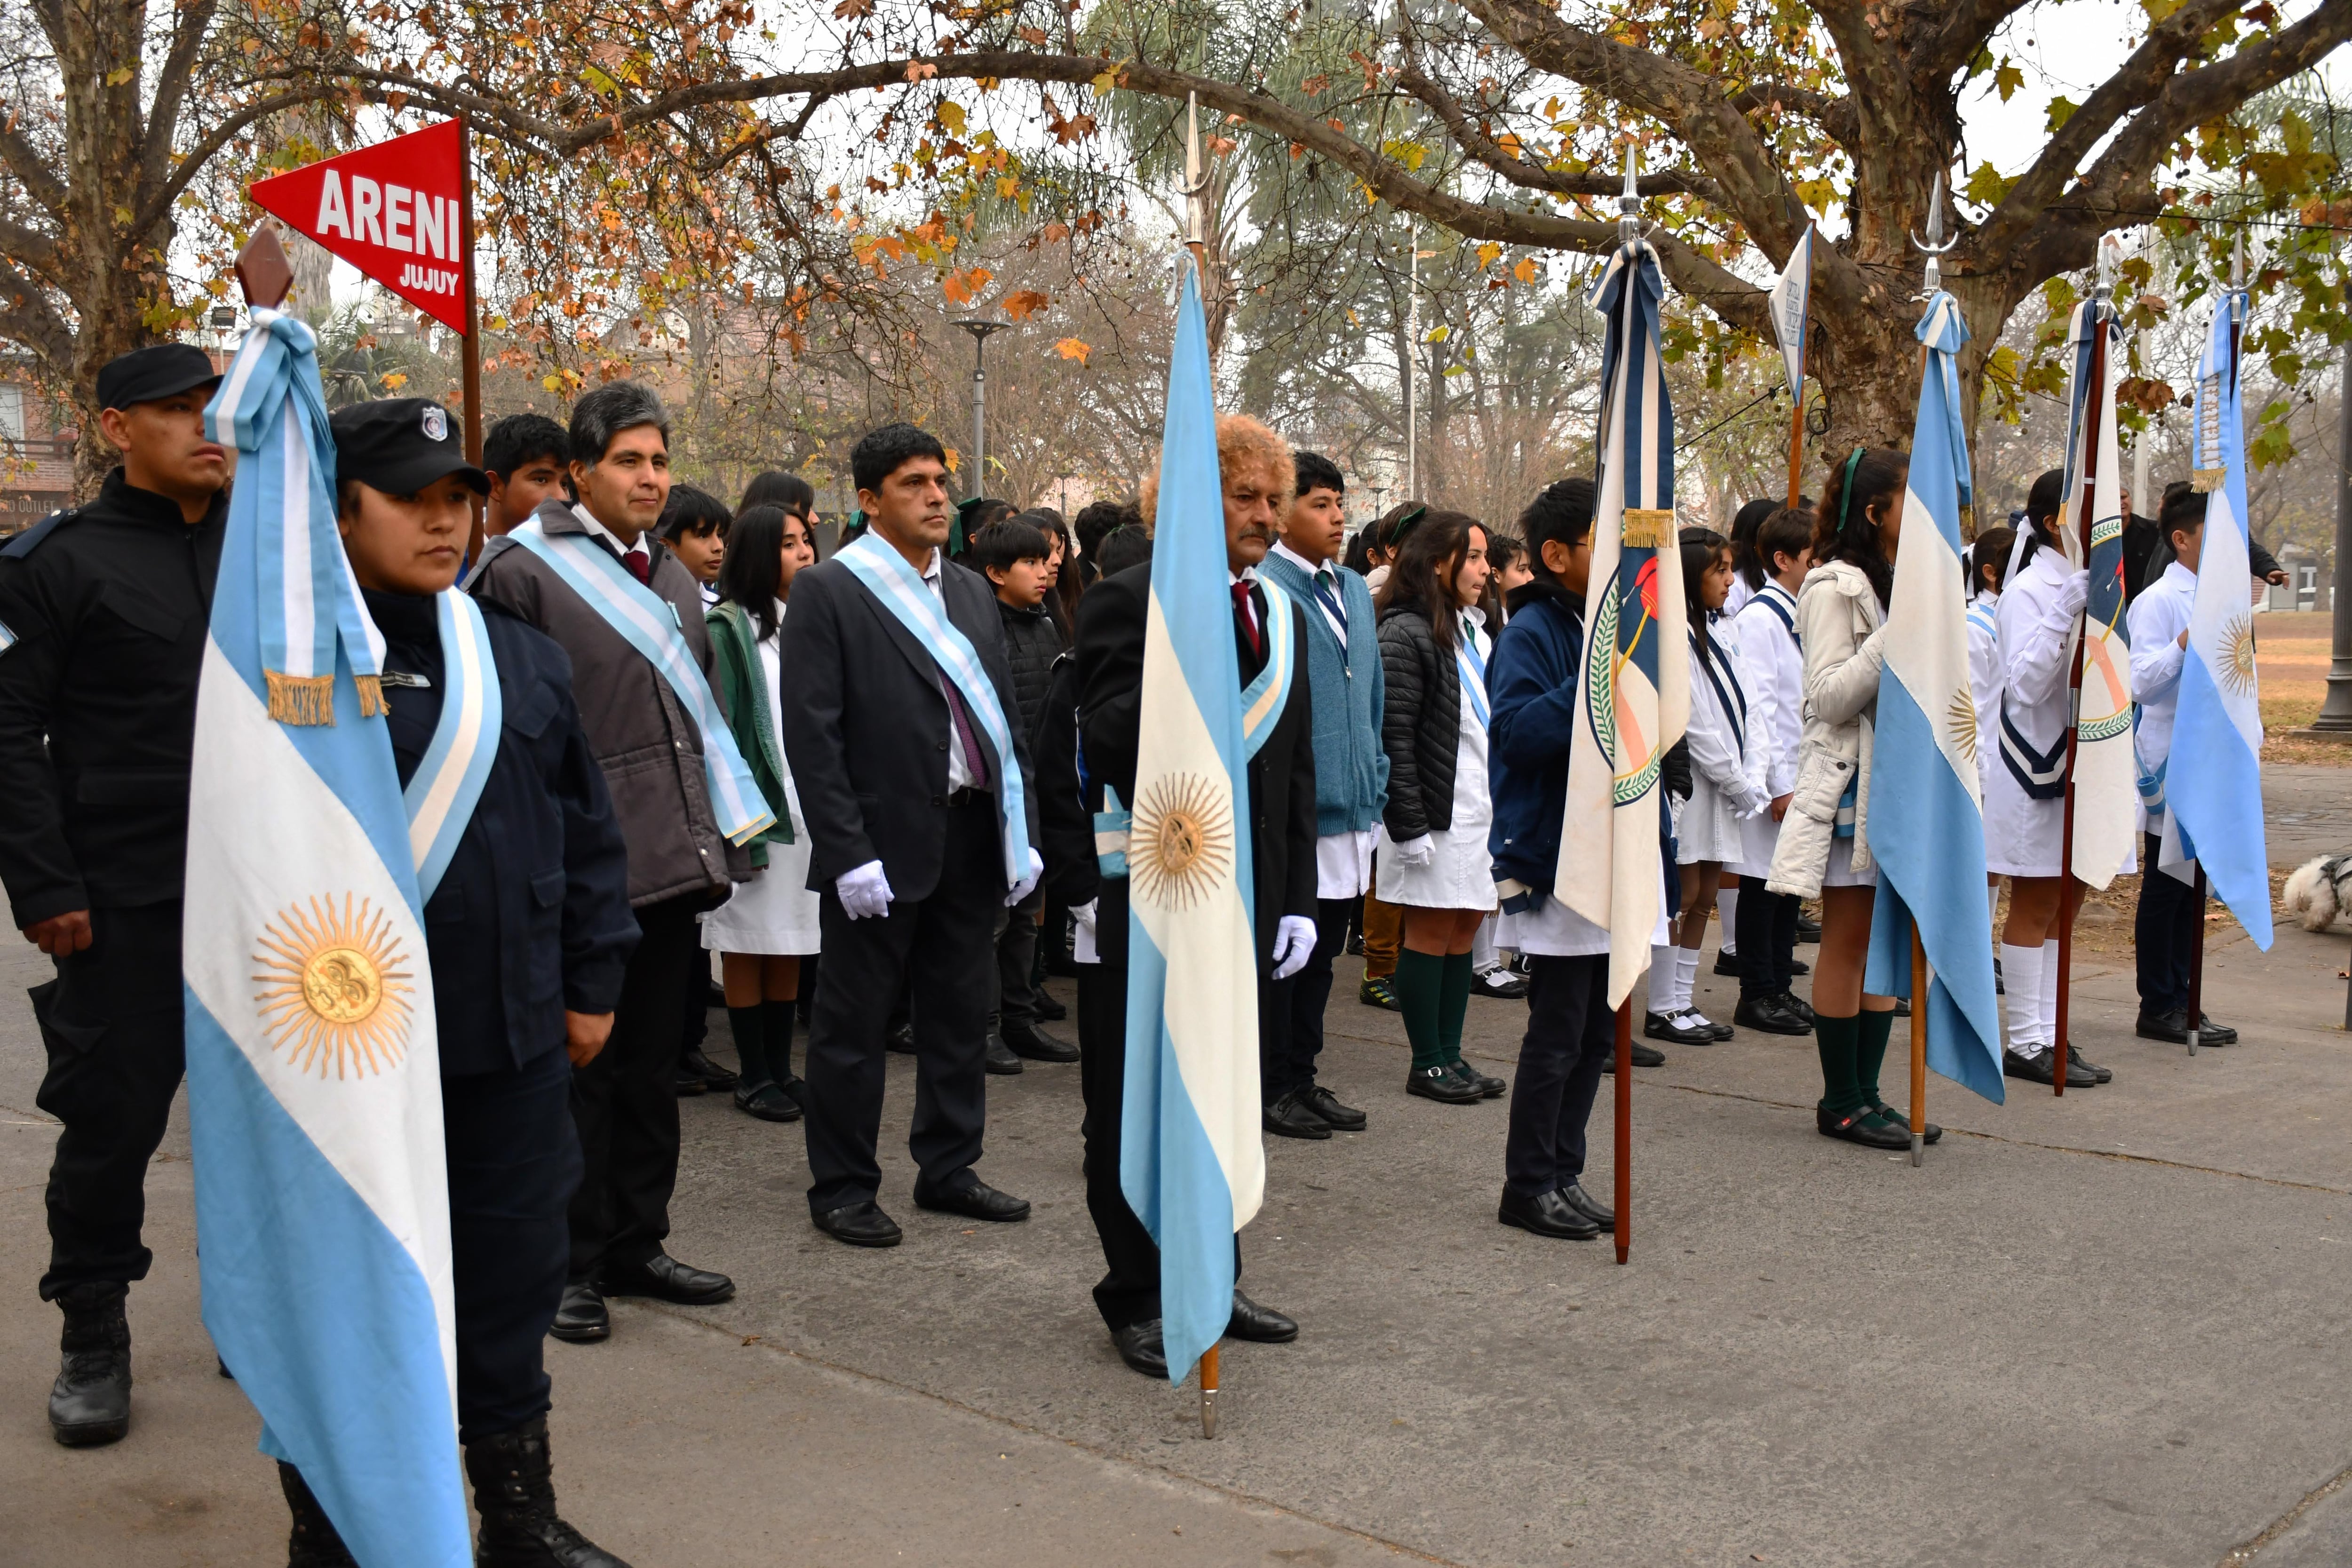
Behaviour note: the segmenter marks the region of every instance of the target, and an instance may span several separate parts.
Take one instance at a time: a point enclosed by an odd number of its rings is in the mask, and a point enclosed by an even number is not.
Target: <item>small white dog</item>
[[[2352,855],[2318,856],[2293,872],[2283,891],[2286,906],[2307,931],[2327,931],[2340,918],[2352,917]]]

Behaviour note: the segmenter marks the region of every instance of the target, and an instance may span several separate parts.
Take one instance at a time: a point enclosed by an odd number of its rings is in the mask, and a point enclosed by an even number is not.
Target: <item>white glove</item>
[[[1272,952],[1276,965],[1272,977],[1277,980],[1287,979],[1303,968],[1316,947],[1318,937],[1317,923],[1307,917],[1286,915],[1281,918]]]
[[[852,920],[885,916],[894,897],[880,860],[876,858],[841,875],[836,880],[836,891],[847,916]]]
[[[2086,604],[2089,574],[2086,569],[2072,573],[2062,586],[2059,605],[2063,613],[2070,616],[2082,610]]]
[[[1098,900],[1090,900],[1086,904],[1069,907],[1068,912],[1075,924],[1092,933],[1097,930]]]
[[[1042,875],[1043,866],[1042,858],[1036,849],[1031,847],[1028,851],[1028,868],[1024,876],[1016,881],[1004,901],[1005,907],[1010,908],[1018,904],[1036,888]]]
[[[1430,865],[1433,861],[1434,852],[1433,841],[1430,834],[1425,833],[1412,839],[1395,843],[1392,847],[1397,864],[1402,867],[1415,868]]]

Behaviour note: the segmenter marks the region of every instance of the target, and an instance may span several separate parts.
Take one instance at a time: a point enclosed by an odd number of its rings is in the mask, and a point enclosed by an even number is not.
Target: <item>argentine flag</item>
[[[1664,903],[1659,779],[1663,756],[1685,733],[1689,710],[1686,612],[1673,495],[1673,416],[1657,345],[1663,285],[1655,251],[1636,239],[1613,254],[1591,295],[1605,318],[1600,473],[1589,582],[1580,720],[1573,732],[1556,895],[1580,917],[1610,931],[1609,1005],[1622,1004],[1647,965]]]
[[[1954,360],[1969,333],[1952,296],[1937,289],[1916,331],[1927,353],[1889,606],[1871,765],[1868,846],[1880,871],[1864,989],[1870,994],[1911,998],[1911,935],[1915,921],[1932,974],[1927,1005],[1928,1063],[1933,1069],[1998,1103],[2004,1098],[1990,929],[1986,916],[1984,839],[1975,709],[1969,679],[1959,514],[1970,497],[1969,466]]]
[[[2192,879],[2191,860],[2203,867],[2210,885],[2260,948],[2267,952],[2273,936],[2258,756],[2263,741],[2252,608],[2239,360],[2231,340],[2233,318],[2242,319],[2247,295],[2231,290],[2217,308],[2198,374],[2192,484],[2210,495],[2165,787],[2167,832],[2160,855],[2161,868],[2183,880]]]
[[[1163,1337],[1171,1380],[1180,1384],[1231,1321],[1235,1269],[1234,1234],[1256,1214],[1264,1194],[1252,879],[1243,710],[1205,326],[1196,269],[1186,266],[1165,418],[1140,704],[1140,731],[1129,847],[1130,924],[1121,1185],[1130,1206],[1160,1247]]]
[[[2121,327],[2109,303],[2095,297],[2077,305],[2070,323],[2073,371],[2064,501],[2058,524],[2070,561],[2088,570],[2088,591],[2082,626],[2082,678],[2076,702],[2072,783],[2074,797],[2072,874],[2093,888],[2105,889],[2135,858],[2138,766],[2135,751],[2123,553],[2122,468],[2117,426],[2117,387],[2124,356]],[[2084,555],[2078,528],[2083,517],[2090,518],[2089,550]]]
[[[296,1465],[363,1568],[463,1568],[473,1562],[456,1434],[453,1289],[435,1014],[407,815],[383,715],[380,640],[362,605],[334,525],[332,450],[310,329],[294,317],[257,308],[252,327],[205,414],[209,435],[239,452],[201,679],[193,765],[184,969],[187,1058],[204,1323],[263,1422],[262,1450]]]

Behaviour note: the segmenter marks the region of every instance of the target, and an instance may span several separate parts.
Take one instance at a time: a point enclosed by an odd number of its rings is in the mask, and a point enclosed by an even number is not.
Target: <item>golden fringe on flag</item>
[[[1675,542],[1675,513],[1671,509],[1645,509],[1627,508],[1622,512],[1622,548],[1664,549]]]
[[[272,721],[293,725],[331,726],[333,722],[333,676],[294,677],[277,671],[264,671],[268,697],[268,710]],[[387,712],[380,677],[370,675],[354,676],[360,710],[363,717],[379,717]]]
[[[2192,491],[2196,493],[2211,493],[2221,489],[2226,480],[2227,468],[2193,468],[2190,482]]]

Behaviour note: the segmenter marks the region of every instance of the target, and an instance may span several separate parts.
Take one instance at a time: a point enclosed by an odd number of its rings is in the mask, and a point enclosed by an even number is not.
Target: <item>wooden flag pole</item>
[[[2067,723],[2067,758],[2062,822],[2062,853],[2055,1013],[2052,1047],[2053,1096],[2062,1097],[2071,1060],[2070,1010],[2072,938],[2078,902],[2074,897],[2074,827],[2076,807],[2076,763],[2080,696],[2086,649],[2087,606],[2078,614],[2069,679],[2069,714]],[[2083,500],[2078,520],[2084,559],[2088,562],[2098,482],[2096,422],[2103,411],[2086,401],[2086,416],[2094,422],[2084,446]],[[2104,321],[2095,317],[2093,353],[2088,374],[2091,385],[2104,390],[2107,348]]]
[[[1217,1400],[1220,1388],[1221,1365],[1220,1346],[1213,1345],[1204,1352],[1198,1363],[1198,1374],[1200,1388],[1200,1407],[1203,1439],[1212,1440],[1217,1436]]]
[[[465,323],[462,349],[463,437],[467,463],[478,467],[481,464],[483,443],[478,309],[475,284],[475,235],[469,121],[461,117],[457,122],[460,171],[458,226]],[[475,499],[466,559],[470,563],[480,560],[485,542],[485,500]]]
[[[1911,1161],[1915,1168],[1924,1163],[1924,1129],[1926,1125],[1926,1053],[1927,1032],[1927,964],[1916,917],[1912,922],[1911,958],[1911,1079],[1910,1093]]]
[[[1631,1238],[1630,1212],[1631,1120],[1633,1064],[1632,1052],[1631,994],[1618,1007],[1615,1021],[1614,1182],[1615,1244],[1617,1264],[1623,1265],[1628,1262]]]
[[[2193,888],[2193,901],[2196,932],[2191,957],[2187,1005],[2187,1047],[2189,1054],[2193,1057],[2198,1053],[2201,1030],[2201,992],[2205,942],[2204,933],[2207,885],[2205,873],[2200,862],[2197,868]],[[2152,864],[2144,872],[2145,876],[2164,875]]]

